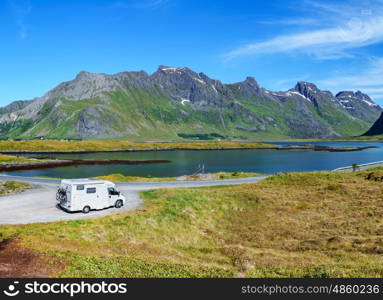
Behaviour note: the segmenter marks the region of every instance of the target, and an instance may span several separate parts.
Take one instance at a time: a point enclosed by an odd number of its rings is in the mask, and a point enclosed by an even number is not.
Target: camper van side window
[[[75,189],[80,190],[84,190],[84,185],[77,185],[77,188]]]
[[[86,193],[96,193],[96,188],[87,188],[86,191]]]

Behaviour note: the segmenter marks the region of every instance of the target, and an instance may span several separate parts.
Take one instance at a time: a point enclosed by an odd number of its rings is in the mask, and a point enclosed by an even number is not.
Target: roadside
[[[341,167],[334,170],[332,171],[339,172],[353,172],[375,168],[382,167],[383,165],[383,161],[378,161],[380,162],[375,162],[363,164],[354,164],[351,166]]]
[[[141,207],[143,201],[139,195],[141,191],[165,188],[179,188],[202,187],[225,185],[250,184],[260,181],[267,177],[260,174],[254,173],[235,172],[229,173],[222,172],[211,174],[198,174],[190,176],[184,176],[177,178],[148,178],[125,176],[118,174],[114,174],[99,177],[99,178],[116,182],[117,186],[128,199],[127,203],[124,207],[119,209],[113,208],[97,211],[93,211],[89,214],[85,215],[80,213],[65,213],[57,207],[55,197],[56,189],[60,182],[60,179],[37,178],[13,176],[4,175],[0,177],[4,181],[10,181],[13,183],[4,183],[11,186],[24,185],[38,185],[39,187],[32,190],[25,190],[10,192],[11,195],[4,197],[0,197],[0,224],[23,224],[41,222],[49,222],[82,219],[100,217],[113,214],[124,213]],[[374,164],[370,164],[369,167],[374,167]]]
[[[383,167],[354,173],[324,172],[292,173],[277,174],[253,184],[198,188],[187,188],[189,184],[196,187],[197,182],[176,182],[178,187],[187,187],[182,189],[167,188],[167,182],[147,183],[123,183],[120,188],[135,188],[141,190],[164,187],[160,189],[140,192],[145,204],[140,210],[92,219],[0,227],[3,240],[17,236],[21,239],[18,245],[40,256],[42,261],[47,255],[53,261],[62,260],[63,266],[57,266],[52,276],[71,277],[379,277],[383,276],[382,260],[381,221],[383,210]]]
[[[24,182],[12,181],[1,181],[1,176],[0,178],[0,196],[3,196],[11,194],[16,194],[21,193],[32,188],[33,188],[33,186],[29,184]]]
[[[265,178],[265,176],[241,178],[237,179],[214,180],[206,181],[177,181],[155,182],[121,182],[116,185],[126,197],[128,201],[121,209],[114,208],[104,209],[105,210],[92,211],[88,214],[76,213],[67,213],[58,208],[55,195],[57,186],[61,181],[57,179],[29,178],[28,177],[8,176],[5,175],[0,178],[5,181],[14,180],[25,183],[38,185],[38,188],[27,190],[21,193],[15,193],[4,197],[0,197],[0,224],[22,224],[85,219],[123,213],[134,210],[141,207],[143,201],[139,194],[140,191],[164,188],[216,186],[219,185],[231,185],[257,182]]]

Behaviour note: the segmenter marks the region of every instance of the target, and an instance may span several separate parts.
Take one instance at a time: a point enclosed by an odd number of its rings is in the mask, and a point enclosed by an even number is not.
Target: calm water
[[[350,146],[379,146],[379,148],[370,149],[354,152],[326,152],[307,150],[236,150],[214,151],[184,151],[150,152],[112,153],[80,154],[70,154],[50,155],[57,158],[98,159],[156,160],[169,160],[173,162],[166,164],[144,165],[119,165],[64,167],[49,169],[11,172],[13,175],[32,176],[44,176],[66,178],[74,178],[91,177],[115,173],[134,176],[159,177],[177,176],[194,173],[197,169],[199,164],[205,164],[205,172],[232,171],[239,171],[256,172],[268,174],[280,172],[297,171],[330,170],[355,163],[359,164],[383,160],[383,143],[327,142],[310,142],[310,144],[326,145],[335,147]],[[298,145],[307,143],[278,142],[273,144],[284,145]]]

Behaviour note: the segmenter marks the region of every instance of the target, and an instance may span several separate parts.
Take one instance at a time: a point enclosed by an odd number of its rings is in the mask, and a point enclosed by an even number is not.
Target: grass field
[[[102,176],[97,177],[97,178],[114,182],[125,182],[134,181],[145,182],[166,181],[183,180],[187,181],[200,180],[215,180],[234,179],[250,177],[259,176],[263,175],[258,173],[242,172],[217,172],[219,173],[203,174],[189,175],[177,177],[146,177],[130,176],[126,176],[122,174],[113,174]]]
[[[52,276],[73,277],[280,277],[383,277],[383,167],[354,173],[317,172],[309,173],[290,173],[274,175],[256,184],[184,189],[166,189],[142,192],[145,206],[137,211],[96,219],[0,227],[0,239],[15,237],[20,239],[19,246],[39,255],[41,260],[48,261]]]
[[[255,142],[248,143],[242,142],[219,141],[199,142],[186,142],[164,143],[142,143],[117,140],[69,141],[49,140],[32,140],[30,141],[0,141],[0,151],[82,151],[91,151],[128,149],[133,150],[143,150],[152,149],[159,150],[168,149],[172,150],[183,149],[215,149],[238,148],[263,148],[273,146],[267,144]]]
[[[275,147],[275,145],[259,142],[243,142],[231,141],[175,142],[170,143],[152,142],[133,142],[121,140],[100,140],[78,141],[50,140],[31,140],[27,141],[0,141],[0,151],[29,151],[33,152],[46,151],[60,151],[67,152],[76,151],[131,150],[173,150],[184,149],[197,150],[220,149],[235,149],[248,148],[253,149]],[[343,139],[324,139],[318,140],[310,139],[306,140],[302,139],[285,139],[280,141],[295,142],[328,141],[347,141],[351,142],[366,141],[366,142],[383,141],[383,136],[377,136],[373,137],[359,137]]]
[[[16,193],[21,192],[31,187],[29,184],[20,182],[12,181],[0,181],[0,195],[6,195],[12,193]],[[0,178],[1,180],[1,176]]]
[[[319,142],[382,142],[383,140],[383,135],[376,135],[374,136],[362,136],[346,137],[340,138],[320,139],[281,139],[277,141],[292,142],[314,142],[312,141]],[[272,139],[265,139],[265,141],[275,141]]]
[[[0,154],[0,164],[14,163],[25,162],[37,161],[36,159],[30,158],[19,157],[10,155]]]
[[[377,135],[373,136],[361,136],[354,139],[357,141],[372,141],[370,142],[376,141],[380,142],[383,141],[383,135]]]

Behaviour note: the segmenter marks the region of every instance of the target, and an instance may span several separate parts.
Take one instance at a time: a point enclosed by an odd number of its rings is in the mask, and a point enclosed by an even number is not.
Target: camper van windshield
[[[119,193],[116,189],[112,188],[108,188],[108,191],[110,195],[119,195]]]

